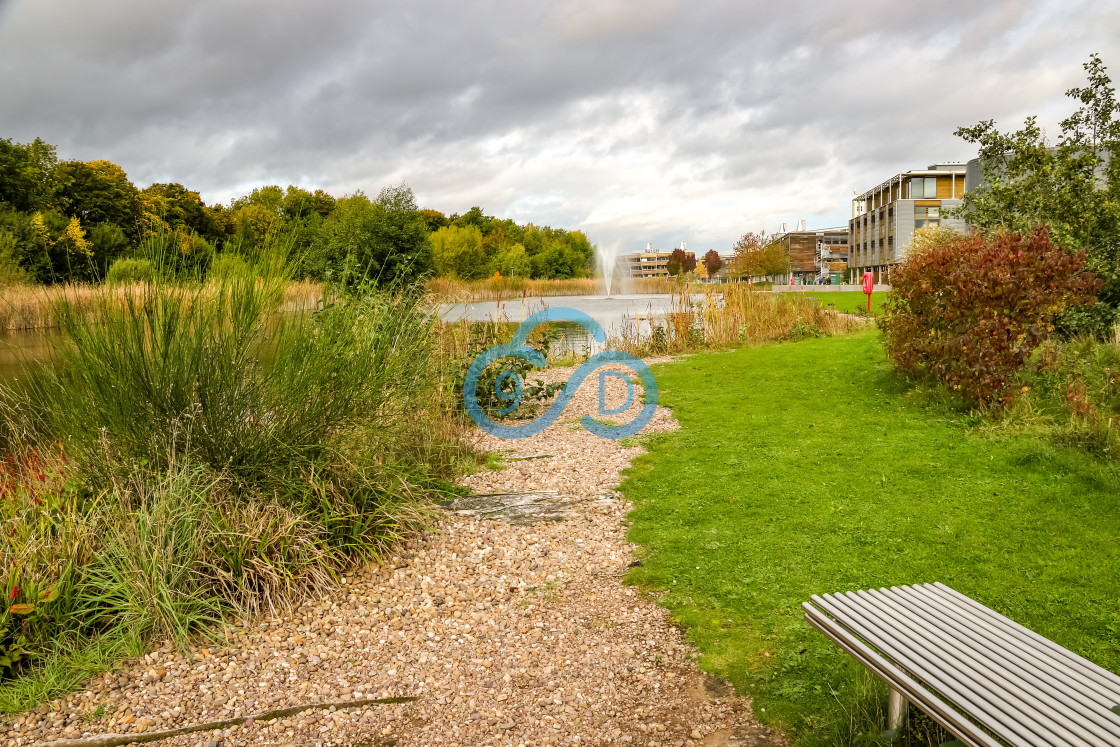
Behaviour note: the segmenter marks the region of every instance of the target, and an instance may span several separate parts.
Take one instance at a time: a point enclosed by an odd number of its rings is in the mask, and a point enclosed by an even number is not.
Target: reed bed
[[[606,291],[602,278],[581,278],[558,280],[532,279],[510,277],[468,281],[445,278],[434,278],[427,283],[425,290],[439,302],[454,303],[466,303],[508,300],[518,298],[561,296],[603,295]],[[614,282],[611,293],[624,294],[643,294],[670,293],[681,287],[676,281],[666,278],[620,279]]]
[[[67,308],[67,313],[72,313],[92,324],[102,317],[107,305],[118,312],[125,309],[129,300],[142,296],[147,290],[145,282],[113,287],[89,284],[44,286],[9,286],[0,288],[0,331],[8,331],[57,328],[59,324],[58,313],[61,304]],[[325,290],[321,283],[303,280],[287,282],[279,311],[304,311],[316,308]],[[211,293],[215,286],[211,283]]]
[[[670,313],[664,317],[640,318],[624,327],[607,342],[610,347],[639,356],[679,353],[709,348],[731,347],[735,345],[843,334],[867,327],[867,321],[825,309],[800,294],[778,294],[741,284],[725,284],[717,286],[705,286],[675,293]]]

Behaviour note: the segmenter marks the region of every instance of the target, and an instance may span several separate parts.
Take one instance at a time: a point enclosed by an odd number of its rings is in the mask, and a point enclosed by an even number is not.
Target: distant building
[[[647,243],[646,251],[622,255],[619,259],[621,272],[624,277],[637,278],[669,277],[668,263],[672,250],[663,252],[654,250],[651,243]],[[686,251],[686,255],[695,258],[692,252],[687,251],[686,242],[682,240],[680,248]]]
[[[806,284],[815,283],[817,278],[829,274],[834,266],[839,270],[846,269],[848,257],[848,228],[842,227],[817,229],[813,230],[800,227],[796,230],[780,232],[774,235],[773,240],[782,246],[788,261],[789,268],[787,272],[774,277],[774,282],[787,285],[792,277],[797,283]]]
[[[890,267],[901,262],[915,230],[926,225],[943,225],[962,231],[967,227],[963,220],[949,218],[943,213],[946,209],[959,206],[966,189],[966,166],[962,164],[933,164],[924,170],[914,170],[899,174],[852,199],[853,214],[848,231],[849,255],[848,264],[857,276],[866,271],[872,272],[876,282],[889,282]]]

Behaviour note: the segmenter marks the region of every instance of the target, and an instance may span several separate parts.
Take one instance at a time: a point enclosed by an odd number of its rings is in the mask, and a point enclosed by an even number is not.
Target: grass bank
[[[803,621],[799,605],[815,593],[939,580],[1113,671],[1120,671],[1120,489],[1120,469],[1081,451],[1017,434],[980,432],[975,419],[945,403],[935,391],[911,386],[890,369],[875,332],[700,355],[655,368],[662,403],[673,408],[682,429],[656,438],[630,470],[621,490],[635,503],[630,538],[641,545],[644,565],[631,571],[630,581],[666,591],[664,599],[702,652],[702,665],[754,696],[757,716],[786,730],[798,745],[857,744],[857,734],[881,727],[886,691],[870,683],[858,665]],[[909,744],[938,744],[937,737],[918,728]]]

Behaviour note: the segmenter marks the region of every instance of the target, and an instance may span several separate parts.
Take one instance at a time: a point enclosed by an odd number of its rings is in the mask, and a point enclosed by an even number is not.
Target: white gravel
[[[257,622],[225,646],[199,644],[185,656],[169,648],[154,652],[118,672],[89,682],[86,689],[6,722],[3,745],[30,745],[49,739],[107,733],[141,733],[311,702],[394,696],[419,696],[417,702],[347,710],[307,712],[287,719],[170,739],[169,745],[543,745],[574,744],[690,745],[785,745],[785,739],[753,721],[748,702],[697,670],[691,649],[654,596],[623,585],[621,580],[633,558],[623,521],[629,507],[614,491],[628,462],[642,450],[592,436],[572,421],[580,415],[598,413],[597,380],[588,379],[559,421],[535,437],[512,442],[480,435],[481,446],[511,457],[550,454],[547,458],[507,462],[505,469],[477,473],[462,480],[477,493],[555,490],[578,499],[568,521],[523,526],[450,514],[433,530],[406,542],[380,565],[356,570],[330,598],[308,601],[289,614]],[[676,427],[668,410],[660,409],[646,432]],[[609,378],[608,404],[624,400],[624,383]],[[548,371],[549,378],[567,376],[561,369]]]

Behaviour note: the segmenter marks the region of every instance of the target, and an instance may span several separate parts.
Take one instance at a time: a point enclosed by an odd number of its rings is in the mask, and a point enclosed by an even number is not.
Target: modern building
[[[849,258],[847,263],[857,277],[867,271],[873,272],[876,283],[889,283],[890,268],[905,259],[906,251],[915,230],[928,225],[943,225],[962,231],[967,227],[963,220],[946,216],[943,211],[959,206],[966,189],[966,165],[957,163],[931,164],[927,169],[910,171],[898,174],[869,190],[852,198],[853,215],[848,228]]]
[[[846,269],[848,257],[848,242],[849,232],[846,227],[826,228],[813,230],[803,228],[803,221],[796,231],[781,231],[773,236],[774,241],[781,245],[788,260],[789,268],[788,272],[774,277],[774,282],[787,285],[791,279],[800,284],[811,284],[816,282],[817,278],[829,273],[834,265],[840,270]]]
[[[668,277],[668,261],[671,255],[672,251],[662,252],[653,250],[651,243],[647,243],[646,251],[627,254],[619,257],[620,271],[623,277],[636,278],[645,278]],[[680,248],[685,251],[688,256],[694,256],[692,252],[687,251],[686,242],[682,240]]]

